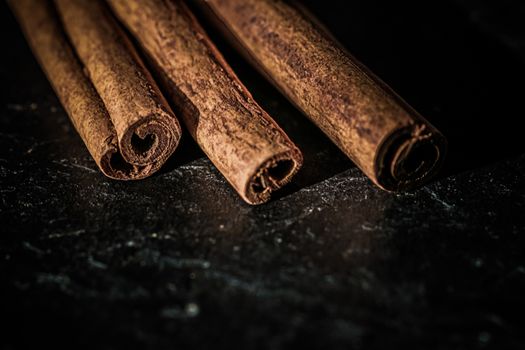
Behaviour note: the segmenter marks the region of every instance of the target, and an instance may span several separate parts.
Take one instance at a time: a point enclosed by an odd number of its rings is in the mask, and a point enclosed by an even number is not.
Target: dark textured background
[[[394,195],[377,190],[324,136],[220,40],[219,46],[259,103],[268,110],[305,152],[305,166],[294,182],[267,204],[253,208],[243,203],[185,133],[183,145],[159,174],[140,182],[115,182],[104,177],[97,169],[30,52],[4,2],[1,9],[2,36],[0,130],[0,348],[11,349],[47,344],[109,348],[120,346],[159,348],[277,349],[300,345],[328,349],[355,349],[413,346],[423,349],[525,348],[525,273],[525,131],[518,124],[524,120],[525,8],[521,1],[482,2],[474,0],[422,2],[308,0],[307,5],[322,19],[344,45],[441,129],[450,139],[450,155],[439,179],[416,191]]]

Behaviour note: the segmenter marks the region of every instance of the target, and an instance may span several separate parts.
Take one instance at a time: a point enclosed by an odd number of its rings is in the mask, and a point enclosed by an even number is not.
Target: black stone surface
[[[220,40],[220,47],[260,104],[270,112],[304,151],[306,164],[294,182],[266,205],[252,207],[244,204],[186,134],[184,144],[159,174],[139,182],[115,182],[104,177],[97,169],[27,47],[12,16],[2,1],[2,30],[0,132],[0,349],[14,349],[48,345],[100,348],[153,348],[282,349],[296,346],[327,349],[416,347],[422,349],[525,348],[525,234],[525,145],[522,127],[525,52],[524,7],[519,1],[482,2],[466,0],[408,3],[367,0],[353,1],[313,0],[305,2],[349,49],[442,130],[450,139],[450,155],[442,175],[430,185],[410,193],[390,194],[377,189],[324,136]]]

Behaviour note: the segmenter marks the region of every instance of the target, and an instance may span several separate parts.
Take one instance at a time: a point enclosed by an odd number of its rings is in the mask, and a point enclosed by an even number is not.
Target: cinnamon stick
[[[446,147],[446,140],[441,133],[344,49],[315,21],[296,5],[279,0],[197,0],[198,4],[207,11],[227,36],[264,75],[293,103],[321,129],[375,183],[383,189],[393,191],[413,188],[423,183],[435,174],[442,162]]]
[[[193,137],[210,159],[245,201],[251,204],[259,204],[268,200],[272,192],[287,183],[302,165],[302,156],[300,152],[283,131],[260,106],[256,103],[217,50],[185,5],[180,1],[146,0],[109,0],[108,2],[118,17],[136,38],[160,73],[175,104],[181,111],[182,119]]]
[[[104,174],[111,178],[124,180],[145,178],[158,170],[177,146],[181,133],[180,126],[126,38],[116,28],[98,2],[86,1],[68,1],[62,7],[64,18],[77,45],[77,53],[84,59],[85,67],[79,60],[65,35],[54,6],[47,0],[12,0],[8,1],[15,14],[34,53],[70,118],[97,164]],[[79,42],[78,35],[87,37]],[[91,47],[85,44],[86,40],[91,41]]]

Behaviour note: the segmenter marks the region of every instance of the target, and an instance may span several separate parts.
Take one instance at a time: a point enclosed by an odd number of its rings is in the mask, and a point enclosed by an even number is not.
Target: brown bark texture
[[[217,50],[186,6],[181,1],[145,0],[109,0],[108,2],[117,16],[136,38],[157,70],[192,136],[210,159],[245,201],[251,204],[259,204],[269,200],[271,193],[290,181],[302,164],[302,154],[270,116],[256,103]]]
[[[50,1],[40,0],[11,0],[10,4],[35,55],[74,125],[97,164],[104,174],[111,178],[125,180],[145,178],[158,170],[173,152],[178,144],[181,134],[180,125],[168,106],[128,40],[108,15],[107,9],[97,1],[70,0],[56,2],[72,42],[68,40],[56,9]]]
[[[404,190],[419,186],[434,175],[442,163],[447,144],[445,137],[378,78],[352,56],[312,17],[296,4],[277,0],[197,0],[198,3],[233,43],[278,89],[322,130],[377,186],[390,191]]]

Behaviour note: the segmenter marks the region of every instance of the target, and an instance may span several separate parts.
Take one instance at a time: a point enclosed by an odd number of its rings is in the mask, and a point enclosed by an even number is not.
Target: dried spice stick
[[[143,177],[158,169],[175,150],[181,135],[180,126],[167,103],[127,37],[119,27],[104,4],[97,0],[57,0],[55,2],[66,31],[87,74],[105,105],[115,129],[120,150],[124,163],[132,164],[134,168],[128,172],[128,177],[133,178]]]
[[[250,204],[259,204],[268,200],[272,191],[276,190],[289,181],[302,164],[302,156],[299,150],[261,107],[255,102],[216,49],[188,9],[181,1],[143,0],[110,0],[109,3],[117,16],[136,38],[159,71],[163,78],[176,106],[182,111],[182,118],[193,137],[211,160],[242,197]]]
[[[446,147],[446,140],[440,133],[387,86],[340,46],[320,25],[296,5],[277,0],[196,0],[206,10],[227,36],[261,72],[338,145],[370,179],[383,189],[395,191],[416,187],[435,174],[442,162]]]
[[[152,131],[143,121],[131,126],[127,130],[121,130],[121,135],[117,132],[107,109],[89,78],[84,74],[82,66],[72,49],[64,33],[54,7],[49,1],[39,0],[13,0],[9,2],[35,55],[74,125],[97,164],[104,174],[114,179],[138,179],[149,175],[161,167],[166,157],[172,153],[177,144],[180,137],[180,127],[171,113],[165,127],[160,128],[155,127]],[[119,152],[119,138],[121,145],[127,143],[127,149],[133,148],[133,133],[140,128],[140,135],[154,134],[157,142],[165,148],[161,156],[150,157],[149,161],[140,161],[136,163],[127,163]],[[121,136],[131,134],[132,140]],[[134,136],[139,138],[139,145],[143,144],[138,136]]]
[[[111,177],[116,177],[119,170],[114,168],[111,161],[112,155],[118,152],[115,131],[103,104],[91,83],[83,73],[80,64],[74,55],[62,31],[53,8],[48,1],[36,0],[10,0],[9,4],[15,14],[34,53],[73,123],[86,145],[93,158],[104,173]]]

